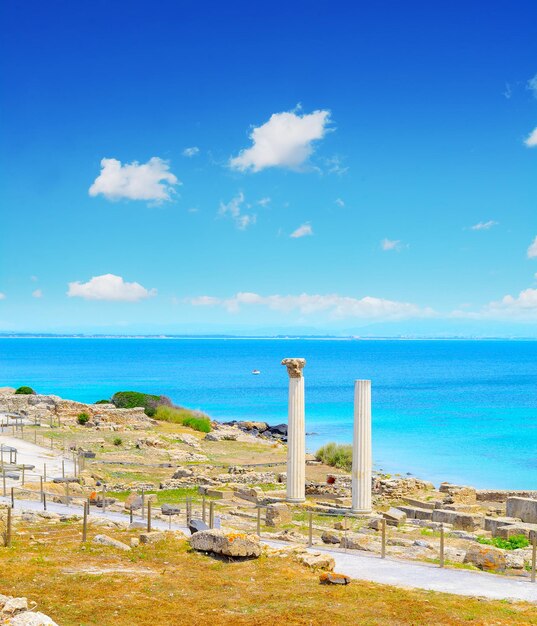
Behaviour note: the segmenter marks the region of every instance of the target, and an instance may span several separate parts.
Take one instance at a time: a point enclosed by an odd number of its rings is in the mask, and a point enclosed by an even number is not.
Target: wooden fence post
[[[536,579],[536,573],[537,551],[537,531],[533,531],[532,548],[532,555],[531,578],[531,582],[535,583]]]
[[[11,547],[12,524],[12,512],[10,508],[8,508],[7,511],[7,520],[6,537],[6,541],[5,543],[6,547]]]
[[[309,515],[308,526],[308,546],[311,547],[313,543],[313,512],[309,510],[308,517]]]
[[[151,503],[152,505],[151,500],[148,500],[147,511],[147,532],[151,532]]]
[[[440,525],[440,549],[439,566],[440,568],[444,568],[445,563],[444,562],[444,526],[442,522]]]
[[[209,506],[209,525],[210,529],[214,529],[214,501],[210,501]]]
[[[82,538],[82,542],[85,543],[87,539],[87,523],[88,507],[87,502],[84,502],[83,515],[83,519]]]
[[[381,558],[384,559],[386,554],[386,520],[384,517],[381,521]]]

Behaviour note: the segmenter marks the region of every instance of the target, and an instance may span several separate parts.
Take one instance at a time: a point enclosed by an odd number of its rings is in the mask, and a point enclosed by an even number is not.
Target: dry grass
[[[0,548],[0,592],[26,596],[61,625],[138,626],[158,624],[175,625],[190,624],[275,626],[280,624],[301,625],[321,624],[340,625],[416,625],[471,624],[490,625],[537,624],[537,608],[533,605],[492,602],[422,591],[413,591],[355,581],[348,587],[321,586],[317,575],[288,559],[262,557],[258,561],[224,562],[188,550],[187,543],[172,537],[158,544],[139,547],[128,553],[89,543],[83,548],[78,539],[79,524],[41,525],[23,527],[27,534],[16,534],[12,549]],[[108,534],[126,542],[135,533],[105,530]],[[45,543],[39,544],[31,539],[32,535]],[[91,529],[90,536],[99,531]]]

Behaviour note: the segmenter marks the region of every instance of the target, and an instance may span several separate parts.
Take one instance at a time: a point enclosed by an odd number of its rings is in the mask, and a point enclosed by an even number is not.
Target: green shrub
[[[17,389],[16,388],[15,394],[26,395],[35,395],[36,393],[31,387],[27,386],[22,386]]]
[[[183,425],[198,431],[207,433],[211,431],[211,423],[209,417],[188,410],[183,408],[176,408],[162,405],[157,408],[154,418],[158,420]]]
[[[97,401],[93,404],[110,404],[111,402],[111,401],[106,399],[102,399]]]
[[[115,437],[113,441],[114,446],[121,446],[122,444],[123,443],[121,438],[119,437]]]
[[[171,406],[171,402],[167,397],[163,396],[153,395],[140,392],[130,391],[125,391],[123,392],[117,392],[112,396],[111,401],[117,408],[130,408],[143,407],[146,415],[152,418],[155,414],[158,406],[162,405]]]
[[[85,425],[90,419],[90,417],[88,413],[83,412],[79,414],[78,413],[77,420],[80,425]]]
[[[350,471],[352,466],[352,446],[348,444],[337,444],[333,442],[330,442],[321,447],[316,453],[316,458],[324,463],[324,464]]]
[[[490,545],[507,550],[514,550],[520,548],[524,548],[529,546],[529,540],[523,535],[515,535],[507,539],[497,537],[489,538],[482,536],[477,537],[477,541],[481,544]]]

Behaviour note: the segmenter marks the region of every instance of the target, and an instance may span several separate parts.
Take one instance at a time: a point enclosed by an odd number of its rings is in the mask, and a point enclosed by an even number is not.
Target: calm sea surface
[[[87,402],[109,397],[117,390],[137,390],[166,395],[178,404],[200,409],[217,419],[254,419],[276,424],[287,420],[287,372],[280,364],[282,357],[305,357],[307,449],[312,451],[327,441],[350,442],[352,437],[353,381],[359,377],[373,380],[373,441],[375,466],[389,472],[410,473],[437,483],[444,479],[483,487],[537,489],[537,342],[511,341],[398,341],[193,339],[28,339],[0,339],[0,386],[29,384],[40,392]],[[254,368],[262,371],[258,377],[250,374]]]

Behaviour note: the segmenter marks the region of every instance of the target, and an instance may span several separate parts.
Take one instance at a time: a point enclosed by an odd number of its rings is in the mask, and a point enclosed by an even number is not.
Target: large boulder
[[[213,553],[231,557],[259,557],[261,553],[261,547],[258,536],[239,533],[225,533],[223,530],[214,529],[197,532],[190,538],[190,544],[194,550]]]
[[[537,499],[517,497],[512,497],[507,499],[506,508],[506,515],[509,517],[519,518],[524,522],[537,524]]]
[[[505,552],[501,550],[491,546],[477,545],[479,546],[472,546],[467,550],[464,562],[472,564],[485,571],[504,571],[506,568],[506,561]]]
[[[340,534],[330,530],[326,530],[322,533],[321,538],[324,544],[336,544],[340,543],[341,538]]]

